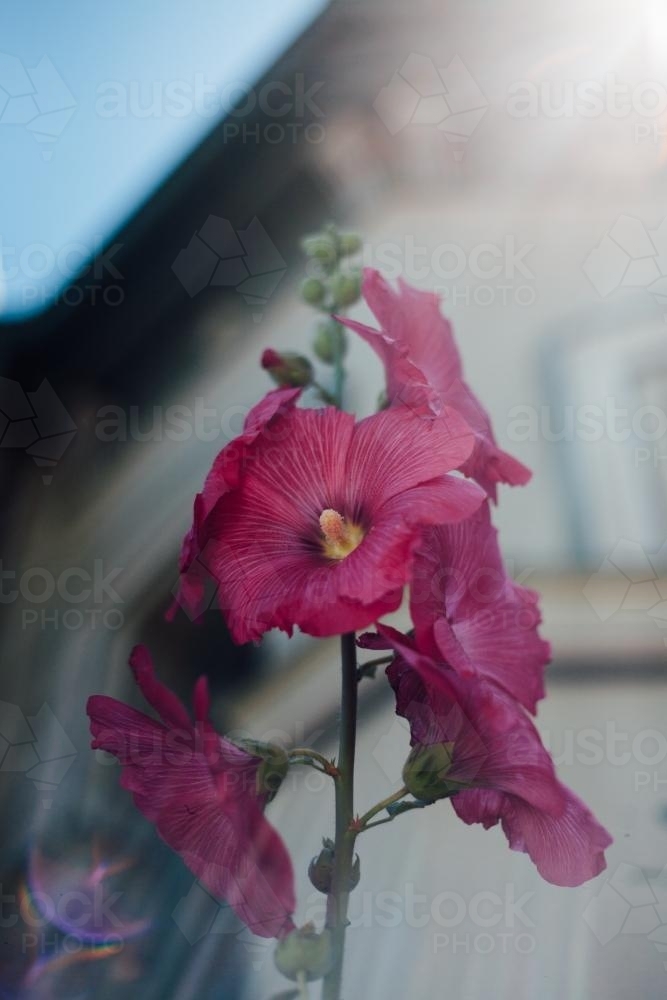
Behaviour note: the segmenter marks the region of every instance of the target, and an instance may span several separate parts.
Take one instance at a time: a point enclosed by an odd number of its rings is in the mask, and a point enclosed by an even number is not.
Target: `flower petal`
[[[148,649],[142,645],[137,645],[131,651],[129,663],[136,682],[145,699],[158,713],[166,724],[178,729],[188,730],[192,728],[192,722],[190,716],[178,697],[168,688],[158,680],[155,674],[154,665]]]
[[[379,414],[355,426],[353,417],[332,408],[289,411],[274,427],[280,434],[279,446],[267,449],[259,442],[237,488],[222,495],[207,518],[200,539],[199,561],[216,581],[218,602],[237,643],[257,639],[270,628],[279,627],[290,634],[295,625],[312,635],[331,635],[363,628],[399,606],[402,588],[409,579],[412,555],[425,525],[466,517],[482,503],[483,491],[461,478],[443,475],[471,447],[471,436],[456,413],[437,422],[418,420],[405,409]],[[364,536],[357,547],[341,560],[328,559],[321,545],[320,514],[330,507],[359,527]]]
[[[422,544],[417,551],[411,586],[411,613],[419,646],[433,654],[437,649],[448,664],[463,675],[479,674],[498,684],[531,711],[535,711],[537,701],[544,696],[544,668],[550,657],[550,646],[537,634],[541,618],[535,592],[516,584],[507,576],[498,546],[497,533],[491,524],[489,506],[487,502],[471,517],[458,523],[446,524],[425,531]]]
[[[181,606],[191,618],[197,620],[202,613],[205,590],[206,574],[199,562],[202,529],[206,518],[220,497],[238,484],[242,470],[248,462],[251,445],[264,433],[270,433],[272,425],[278,418],[294,407],[301,393],[301,389],[281,388],[269,392],[250,412],[245,420],[243,433],[227,445],[217,456],[204,484],[203,491],[195,496],[193,508],[193,523],[183,540],[179,561],[179,587],[175,598],[166,613],[166,619],[171,622]]]
[[[579,799],[557,780],[551,759],[531,721],[518,704],[492,684],[478,678],[464,678],[419,651],[414,641],[381,624],[377,631],[392,644],[398,655],[386,671],[396,695],[397,713],[409,720],[412,745],[450,744],[452,761],[445,777],[448,783],[463,786],[451,796],[455,811],[467,823],[481,822],[487,829],[501,821],[512,849],[528,852],[543,877],[557,885],[577,885],[598,874],[604,868],[604,850],[612,840]]]
[[[207,720],[209,696],[203,684],[198,684],[195,695],[197,727],[186,717],[187,727],[181,728],[182,719],[156,678],[146,650],[133,653],[135,675],[148,699],[170,720],[167,726],[110,697],[92,696],[87,705],[94,746],[115,754],[122,766],[121,784],[131,792],[138,808],[154,825],[165,842],[178,853],[210,892],[227,900],[240,918],[256,933],[268,937],[280,936],[294,927],[291,916],[295,908],[294,880],[290,858],[280,837],[263,816],[263,799],[257,795],[255,776],[259,760],[218,736]]]
[[[457,410],[469,425],[475,437],[474,450],[460,465],[461,472],[477,480],[495,502],[499,481],[521,486],[530,479],[531,471],[497,446],[488,414],[463,378],[461,359],[453,335],[451,324],[441,313],[439,298],[434,294],[417,290],[400,280],[398,291],[394,291],[376,270],[366,268],[362,288],[364,297],[380,324],[380,330],[340,317],[336,318],[360,335],[378,354],[386,370],[388,398],[391,404],[408,406],[415,414],[439,416],[445,406]]]
[[[562,786],[564,807],[557,816],[543,812],[513,796],[485,790],[464,791],[453,797],[452,804],[459,817],[468,824],[482,822],[486,829],[500,821],[511,849],[528,853],[543,878],[552,884],[571,887],[577,886],[598,875],[606,866],[604,851],[612,842],[610,835],[597,821],[588,808],[569,790]]]
[[[382,411],[358,422],[347,458],[347,487],[348,503],[361,496],[372,511],[380,504],[404,491],[457,468],[471,452],[474,442],[469,428],[464,420],[453,410],[445,408],[438,420],[417,418],[407,407],[401,406]]]
[[[552,761],[531,721],[517,704],[496,687],[476,678],[466,679],[419,653],[409,641],[383,626],[378,626],[380,633],[389,637],[400,656],[388,669],[387,673],[397,698],[397,712],[410,721],[413,743],[428,744],[452,741],[454,745],[454,757],[448,778],[477,786],[513,793],[539,808],[556,815],[562,808],[562,795],[556,779]]]

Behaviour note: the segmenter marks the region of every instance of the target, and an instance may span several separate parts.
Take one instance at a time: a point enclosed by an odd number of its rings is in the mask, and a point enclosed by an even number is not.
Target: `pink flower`
[[[550,645],[537,634],[541,618],[536,591],[516,585],[505,572],[497,540],[497,531],[491,524],[489,504],[485,503],[467,521],[428,529],[416,554],[411,585],[411,615],[419,648],[444,661],[464,677],[478,674],[498,684],[530,711],[535,713],[537,701],[544,696],[544,668],[550,657]]]
[[[604,850],[611,842],[610,836],[581,801],[557,779],[552,762],[532,722],[518,704],[495,685],[478,678],[463,677],[419,650],[413,641],[392,629],[380,627],[381,634],[388,639],[398,655],[386,671],[396,696],[397,713],[409,721],[413,748],[440,748],[439,754],[418,754],[412,766],[421,769],[430,758],[446,764],[434,777],[442,786],[442,796],[452,796],[452,804],[459,817],[468,824],[482,823],[486,829],[500,822],[512,849],[528,853],[543,878],[556,885],[576,886],[600,873],[605,867]],[[428,774],[421,774],[421,781],[428,781]]]
[[[90,697],[87,707],[95,749],[103,749],[115,755],[123,766],[121,784],[131,792],[138,808],[155,826],[160,835],[212,894],[225,900],[254,933],[266,937],[280,937],[293,929],[292,913],[296,910],[292,864],[281,838],[264,817],[263,809],[268,793],[259,792],[257,775],[263,760],[217,735],[208,718],[210,702],[206,678],[200,678],[194,691],[194,723],[178,698],[156,678],[150,655],[144,647],[135,647],[129,662],[141,692],[160,717],[158,721],[115,699],[99,695]]]
[[[242,441],[243,458],[235,485],[225,476],[217,499],[212,475],[207,481],[204,515],[198,534],[199,556],[216,582],[218,601],[237,644],[256,639],[275,626],[291,634],[294,626],[319,637],[361,629],[398,607],[424,527],[435,523],[452,522],[470,516],[484,499],[476,484],[445,474],[463,462],[473,446],[473,436],[459,414],[445,410],[437,422],[421,421],[402,406],[355,423],[353,416],[333,408],[295,409],[293,398],[251,442]]]
[[[475,434],[475,448],[460,466],[462,472],[477,481],[495,502],[497,495],[497,483],[523,485],[530,480],[531,471],[497,446],[488,414],[464,380],[461,359],[454,339],[450,322],[441,315],[438,295],[415,289],[399,279],[398,292],[394,291],[375,269],[365,268],[362,289],[363,295],[380,325],[380,331],[347,318],[338,317],[342,323],[359,334],[376,352],[385,366],[389,402],[405,404],[422,416],[439,416],[445,406],[457,410],[465,419]]]

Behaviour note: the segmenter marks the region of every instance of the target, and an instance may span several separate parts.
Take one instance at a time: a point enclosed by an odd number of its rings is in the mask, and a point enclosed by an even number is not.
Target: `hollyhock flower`
[[[485,503],[465,522],[428,528],[416,553],[411,584],[410,609],[418,645],[435,657],[444,659],[458,673],[469,676],[476,673],[498,684],[530,711],[535,713],[537,701],[544,696],[544,668],[550,657],[550,645],[537,634],[541,618],[536,591],[515,584],[506,573],[497,540],[497,532],[491,523],[489,504]]]
[[[262,810],[271,792],[263,783],[263,759],[219,736],[208,719],[210,702],[206,679],[200,678],[194,691],[194,723],[180,700],[156,678],[148,650],[136,646],[130,658],[131,669],[146,701],[160,714],[158,721],[115,699],[99,695],[90,697],[87,707],[95,749],[103,749],[116,756],[123,767],[121,784],[131,792],[138,808],[153,823],[160,835],[213,895],[224,899],[253,932],[263,937],[281,937],[295,928],[291,917],[296,905],[291,861],[281,838],[265,818]]]
[[[477,481],[495,502],[497,495],[497,484],[523,485],[531,478],[530,470],[497,446],[489,416],[464,379],[460,355],[454,339],[450,322],[441,315],[438,295],[415,289],[399,279],[398,291],[394,291],[375,269],[365,268],[361,293],[381,326],[379,330],[345,317],[336,317],[346,326],[358,333],[375,351],[385,366],[389,402],[407,405],[421,416],[438,417],[445,405],[457,410],[465,419],[475,434],[475,448],[460,466],[462,472]]]
[[[398,606],[424,526],[453,521],[470,516],[483,500],[483,492],[473,483],[446,473],[460,465],[473,447],[473,436],[458,413],[445,411],[438,422],[417,421],[407,408],[398,407],[355,423],[353,416],[333,408],[295,409],[293,400],[251,444],[243,443],[244,459],[235,488],[226,477],[221,493],[199,531],[200,558],[216,581],[218,601],[237,644],[256,639],[275,626],[291,634],[294,626],[318,637],[362,629]]]
[[[396,696],[397,713],[410,721],[412,752],[403,774],[415,791],[425,788],[433,793],[425,798],[451,797],[454,809],[465,823],[482,823],[486,829],[500,822],[512,849],[528,853],[543,878],[556,885],[576,886],[600,873],[605,867],[604,850],[612,840],[585,805],[557,779],[552,761],[530,719],[516,702],[493,684],[479,678],[465,678],[419,650],[414,641],[389,628],[379,626],[384,637],[388,639],[398,655],[386,670]]]

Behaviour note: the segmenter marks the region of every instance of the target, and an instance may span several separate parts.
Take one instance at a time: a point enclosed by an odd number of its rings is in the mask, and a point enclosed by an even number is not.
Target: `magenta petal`
[[[380,634],[366,632],[358,636],[356,644],[359,648],[373,650],[388,650],[392,648],[391,642]]]
[[[471,428],[475,439],[474,449],[458,467],[464,474],[476,479],[492,499],[496,501],[497,483],[504,482],[513,485],[525,484],[531,475],[528,469],[497,446],[488,414],[463,378],[461,361],[450,323],[441,315],[439,298],[432,293],[419,291],[400,281],[398,291],[393,290],[377,271],[367,268],[364,272],[362,291],[380,326],[380,330],[338,316],[341,322],[356,332],[374,349],[385,367],[389,400],[392,405],[407,406],[415,415],[438,417],[448,407],[458,411]]]
[[[498,684],[533,713],[544,694],[544,669],[550,657],[550,645],[539,637],[538,629],[541,619],[536,593],[513,582],[504,568],[495,530],[491,524],[489,504],[485,503],[468,519],[427,529],[416,555],[411,586],[411,613],[419,646],[432,653],[436,648],[448,664],[463,675],[478,674]]]
[[[588,808],[569,790],[561,786],[565,806],[556,816],[543,812],[513,796],[485,790],[462,791],[451,801],[460,819],[467,823],[482,822],[487,829],[500,821],[511,849],[528,853],[544,879],[555,885],[571,887],[579,885],[596,876],[607,867],[603,851],[613,842],[611,836],[597,821]]]
[[[279,445],[259,438],[253,449],[253,461],[242,475],[238,487],[223,494],[207,517],[200,538],[199,561],[215,580],[218,602],[236,642],[256,640],[273,627],[290,633],[296,625],[309,634],[324,636],[359,630],[399,607],[402,589],[410,577],[413,554],[425,526],[467,517],[482,503],[483,492],[460,477],[444,475],[469,453],[473,438],[457,413],[445,414],[439,422],[419,420],[401,407],[355,424],[352,416],[327,407],[319,410],[294,410],[285,414],[272,430],[280,437]],[[339,560],[326,557],[319,520],[321,513],[331,507],[360,530],[359,545]]]
[[[179,853],[192,871],[213,894],[223,897],[254,933],[269,937],[280,936],[291,929],[295,902],[294,883],[291,862],[281,839],[262,814],[263,800],[256,791],[257,758],[217,735],[207,717],[209,698],[205,682],[198,682],[194,696],[197,724],[192,723],[180,703],[155,677],[148,653],[143,648],[133,651],[133,669],[144,694],[162,714],[167,726],[114,699],[103,696],[91,696],[87,706],[94,746],[115,754],[122,766],[121,784],[131,792],[137,806],[171,848]]]
[[[191,728],[192,723],[188,713],[178,697],[168,688],[159,681],[155,675],[154,666],[149,651],[145,646],[137,645],[131,651],[129,663],[138,686],[146,700],[158,713],[165,723],[173,727],[187,730]]]
[[[280,837],[264,817],[258,804],[248,797],[240,802],[233,798],[221,800],[212,788],[203,794],[196,787],[189,792],[180,784],[173,788],[174,797],[166,800],[155,822],[158,831],[167,844],[181,855],[185,863],[212,895],[225,899],[243,922],[255,933],[264,937],[279,937],[292,928],[291,915],[296,907],[291,860]]]
[[[381,624],[377,629],[399,654],[386,671],[396,696],[397,713],[409,720],[412,745],[451,744],[452,763],[447,773],[447,781],[462,788],[451,797],[456,813],[467,823],[481,823],[487,828],[501,821],[511,848],[528,852],[543,877],[558,885],[576,885],[598,874],[604,866],[604,849],[612,840],[584,805],[557,780],[552,762],[532,722],[519,705],[496,686],[474,676],[465,678],[420,651],[413,640]]]
[[[167,621],[173,620],[180,606],[192,617],[195,621],[202,613],[205,590],[206,572],[200,561],[201,539],[204,521],[222,495],[238,485],[243,469],[251,462],[252,446],[265,433],[271,441],[272,426],[286,413],[294,407],[301,393],[301,389],[279,388],[268,393],[249,413],[245,420],[243,433],[227,445],[217,456],[204,484],[203,491],[195,496],[193,508],[193,523],[183,540],[179,562],[179,586],[177,595],[166,614]]]
[[[410,722],[413,742],[426,745],[442,742],[454,742],[454,757],[449,778],[475,785],[515,793],[539,808],[555,813],[562,809],[561,792],[556,782],[552,762],[529,718],[515,702],[494,686],[474,678],[468,680],[419,653],[409,641],[383,626],[379,626],[380,633],[388,637],[401,657],[388,668],[388,676],[396,694],[397,712]]]
[[[363,497],[370,506],[374,506],[412,487],[455,469],[470,455],[474,442],[469,426],[455,410],[445,409],[438,421],[418,419],[408,408],[402,406],[382,411],[361,421],[356,425],[352,442],[347,457],[347,487],[349,495],[354,498]]]

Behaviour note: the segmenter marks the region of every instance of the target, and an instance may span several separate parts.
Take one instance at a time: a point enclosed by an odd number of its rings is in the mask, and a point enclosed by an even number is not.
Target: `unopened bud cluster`
[[[348,258],[362,249],[361,238],[354,233],[339,233],[335,226],[327,225],[322,232],[305,237],[302,241],[302,248],[308,259],[309,276],[302,282],[301,295],[304,301],[326,315],[317,325],[313,343],[313,352],[318,360],[335,368],[336,385],[332,393],[316,382],[313,365],[307,357],[291,352],[278,352],[271,348],[265,350],[262,356],[262,366],[279,387],[305,388],[311,386],[318,390],[321,398],[327,404],[341,405],[342,361],[348,345],[343,325],[334,318],[359,300],[361,292],[361,269],[350,263]]]
[[[330,315],[341,312],[359,300],[361,288],[361,273],[358,267],[349,265],[348,258],[361,250],[361,239],[354,233],[339,233],[334,225],[329,225],[320,233],[306,237],[302,242],[302,248],[309,259],[309,270],[315,272],[302,283],[301,294],[305,302]],[[344,355],[346,348],[346,340],[344,331],[340,324],[330,318],[319,323],[312,348],[318,359],[327,364],[336,364]]]

